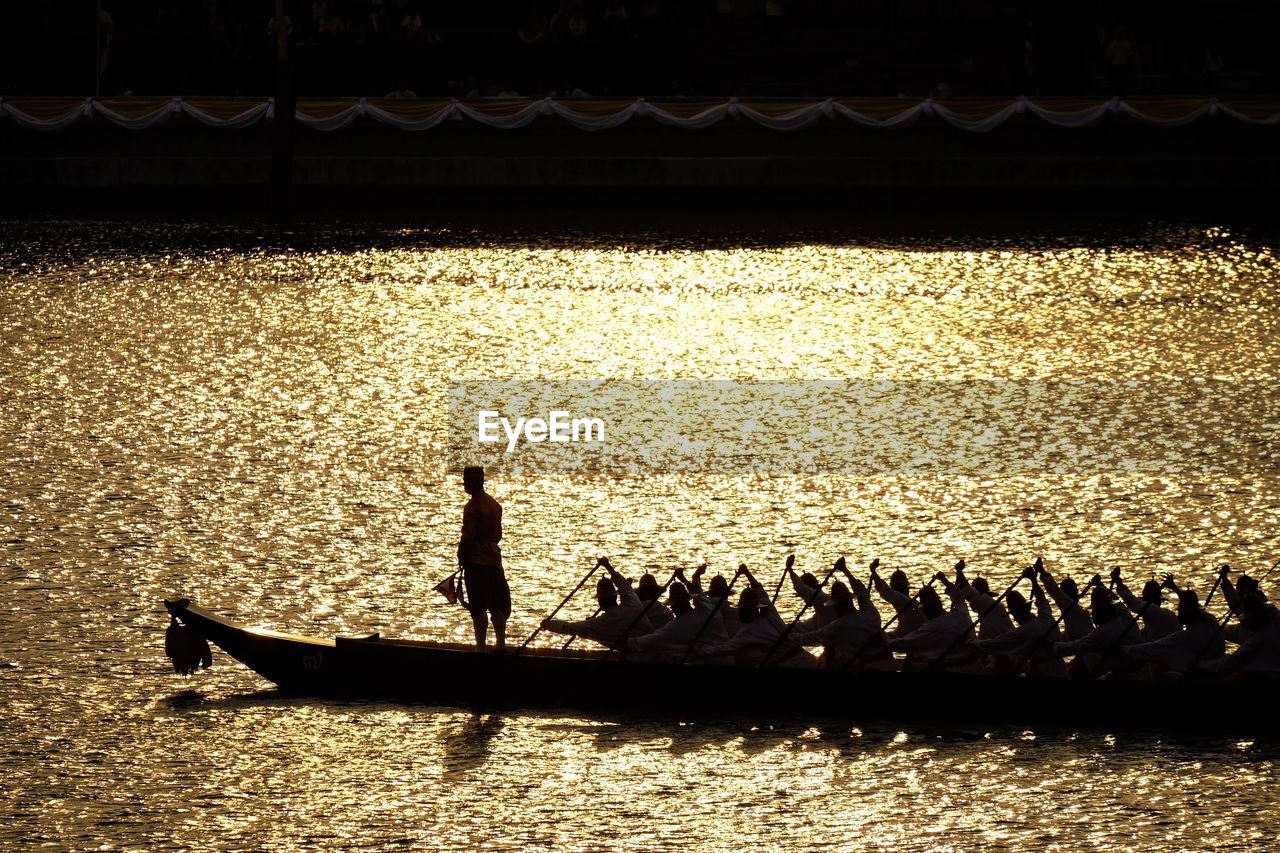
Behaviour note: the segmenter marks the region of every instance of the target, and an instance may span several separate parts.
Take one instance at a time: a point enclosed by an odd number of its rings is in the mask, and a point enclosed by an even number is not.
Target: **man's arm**
[[[1125,584],[1120,576],[1120,571],[1119,567],[1112,568],[1111,577],[1115,586],[1115,590],[1118,594],[1125,605],[1131,612],[1138,613],[1143,607],[1145,602],[1133,595]]]
[[[1065,613],[1070,607],[1072,603],[1071,598],[1064,593],[1049,571],[1045,568],[1041,568],[1038,575],[1044,585],[1045,589],[1059,609],[1059,611]]]
[[[476,523],[475,510],[472,503],[469,499],[463,510],[463,522],[457,552],[458,565],[462,566],[465,562],[465,555],[474,540]]]
[[[850,586],[860,611],[864,611],[875,610],[868,588],[858,579],[850,577]]]
[[[808,586],[800,578],[793,570],[788,570],[794,593],[804,601],[811,604],[816,608],[820,608],[828,603],[829,597],[826,593]]]
[[[970,640],[968,646],[988,654],[999,654],[1016,651],[1024,651],[1029,642],[1038,641],[1034,623],[1028,623],[996,637],[983,640]]]
[[[962,611],[968,613],[965,597],[959,588],[957,584],[952,583],[941,571],[935,574],[935,579],[943,585],[951,600],[950,612]]]
[[[620,593],[624,591],[630,591],[632,586],[631,581],[622,575],[614,568],[606,555],[598,558],[598,565],[606,569],[613,583]]]
[[[702,592],[702,588],[700,580],[707,568],[707,564],[703,563],[696,568],[691,578],[686,579],[682,570],[678,570],[678,576],[687,588],[691,595],[697,595]]]
[[[1047,597],[1034,577],[1031,581],[1032,596],[1036,609],[1037,615],[1052,621],[1054,620],[1053,612]]]
[[[1221,584],[1222,594],[1230,609],[1238,611],[1240,607],[1240,598],[1237,590],[1235,586],[1227,576],[1224,566],[1220,572],[1222,579]]]

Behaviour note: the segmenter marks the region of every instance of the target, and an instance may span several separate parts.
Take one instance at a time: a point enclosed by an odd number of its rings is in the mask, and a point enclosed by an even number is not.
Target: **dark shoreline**
[[[59,223],[186,226],[231,230],[226,236],[164,233],[164,241],[201,243],[256,234],[271,243],[301,247],[380,245],[471,245],[493,241],[506,245],[641,246],[650,248],[780,246],[799,242],[944,248],[1020,248],[1032,237],[1037,245],[1144,246],[1153,233],[1187,229],[1195,242],[1216,239],[1204,231],[1224,227],[1230,240],[1244,236],[1269,242],[1280,239],[1280,209],[1260,204],[1257,191],[1190,189],[1003,189],[996,192],[951,189],[865,190],[852,200],[845,195],[802,188],[638,189],[617,192],[583,189],[490,188],[437,190],[424,199],[420,190],[394,189],[294,187],[288,208],[272,207],[269,186],[247,187],[8,188],[0,197],[0,218],[13,222],[2,242],[13,246],[20,233],[56,229]],[[144,233],[122,239],[150,241]]]

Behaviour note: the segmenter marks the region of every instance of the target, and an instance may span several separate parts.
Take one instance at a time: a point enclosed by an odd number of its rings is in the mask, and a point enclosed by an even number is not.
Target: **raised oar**
[[[1218,575],[1212,588],[1201,607],[1206,608],[1211,601],[1215,592],[1218,590],[1221,583],[1230,570],[1229,564],[1224,563],[1219,569]]]
[[[1124,640],[1154,602],[1147,600],[1132,617],[1119,636],[1102,654],[1097,661],[1089,670],[1090,678],[1095,673],[1100,672],[1102,666],[1121,646]],[[1168,574],[1162,583],[1162,587],[1168,588],[1172,583],[1172,575]],[[1117,573],[1117,569],[1112,581],[1112,588],[1114,588]]]
[[[770,660],[775,651],[779,648],[806,612],[810,604],[814,602],[820,592],[836,571],[844,571],[846,564],[845,558],[841,556],[835,563],[803,605],[791,622],[779,636],[757,667],[764,667]],[[872,563],[872,568],[878,567],[880,559],[876,558]]]
[[[894,616],[890,619],[857,650],[845,663],[840,670],[845,671],[859,659],[879,637],[883,636],[887,637],[888,628],[899,620],[903,613],[911,609],[918,601],[924,590],[931,587],[937,581],[936,573],[911,597],[908,603],[901,608],[896,610]],[[874,569],[872,574],[873,580],[875,576]]]
[[[1148,601],[1135,613],[1133,618],[1107,650],[1092,667],[1094,672],[1102,669],[1102,665],[1108,661],[1115,652],[1119,651],[1125,639],[1134,628],[1146,613],[1148,608],[1157,602]],[[1204,604],[1213,601],[1213,595],[1230,569],[1230,566],[1224,564],[1217,572],[1217,578],[1213,579],[1213,584],[1208,591],[1208,596],[1204,597]],[[1165,580],[1160,582],[1161,587],[1176,592],[1177,589],[1174,584],[1174,576],[1165,574]],[[1202,655],[1218,636],[1215,632],[1209,644],[1200,651]],[[1195,661],[1199,660],[1198,653]]]
[[[541,630],[545,621],[555,617],[558,613],[587,582],[604,563],[599,558],[593,567],[578,583],[545,620],[540,621],[537,627],[524,641],[513,655],[518,657]]]
[[[686,662],[706,630],[717,616],[720,608],[729,597],[731,591],[738,578],[742,576],[746,569],[746,564],[741,563],[727,587],[725,596],[718,598],[710,614],[700,627],[680,661],[681,665]]]
[[[1035,643],[1027,653],[1017,663],[1010,671],[1009,675],[1017,675],[1021,668],[1029,663],[1034,656],[1036,650],[1048,640],[1060,626],[1066,616],[1073,608],[1078,607],[1079,603],[1094,585],[1101,585],[1101,574],[1095,574],[1078,592],[1067,607],[1063,608],[1051,627],[1039,641]]]
[[[1031,573],[1043,568],[1042,558],[1038,557],[1034,565],[1020,573],[1013,583],[1008,587],[1003,592],[956,637],[948,648],[939,656],[933,659],[921,672],[930,672],[941,663],[976,628],[986,616],[993,612],[1014,588],[1023,580],[1031,577]],[[962,570],[965,562],[961,560],[957,565],[957,570]]]
[[[1188,671],[1192,671],[1225,630],[1231,619],[1238,612],[1239,606],[1243,601],[1243,597],[1238,595],[1236,604],[1230,606],[1226,615],[1219,623],[1214,633],[1209,640],[1196,656],[1188,667]],[[1278,559],[1269,569],[1257,579],[1259,584],[1275,570],[1280,564]],[[1227,573],[1228,567],[1224,565],[1218,580],[1223,579]]]
[[[676,579],[680,573],[680,569],[676,569],[665,583],[659,587],[658,595],[646,602],[640,612],[621,634],[616,642],[606,650],[600,660],[601,664],[610,657],[614,651],[624,647],[627,639],[638,623],[646,617],[653,604],[658,601],[661,596]]]
[[[770,603],[776,607],[776,601],[780,594],[781,587],[792,569],[795,561],[795,554],[789,554],[786,560],[786,566],[783,572],[780,576]]]

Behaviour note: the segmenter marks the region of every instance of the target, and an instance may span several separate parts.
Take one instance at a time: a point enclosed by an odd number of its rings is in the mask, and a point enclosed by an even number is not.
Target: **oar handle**
[[[1033,644],[1031,648],[1017,663],[1010,671],[1010,675],[1016,675],[1024,665],[1028,664],[1034,656],[1037,649],[1052,636],[1064,620],[1066,615],[1079,605],[1079,603],[1092,587],[1100,582],[1100,576],[1095,575],[1079,590],[1077,595],[1073,597],[1067,606],[1063,608],[1051,627],[1040,640]]]
[[[598,561],[592,568],[578,583],[553,611],[550,615],[540,622],[533,632],[528,636],[513,655],[513,657],[520,655],[534,638],[540,633],[546,621],[555,617],[560,611],[601,567],[602,563]]]
[[[1214,595],[1218,590],[1226,574],[1229,570],[1229,564],[1224,564],[1219,570],[1210,591],[1205,600],[1202,606],[1206,608],[1212,600]]]
[[[1243,598],[1237,594],[1235,604],[1229,605],[1228,612],[1218,624],[1213,634],[1188,667],[1188,671],[1192,670],[1215,643],[1225,630],[1232,617],[1238,613],[1240,606],[1243,602]],[[1266,578],[1280,564],[1278,559],[1264,574],[1259,577],[1259,581]],[[1219,575],[1220,581],[1225,575]]]
[[[784,570],[780,575],[772,597],[770,603],[775,606],[783,584],[794,565],[795,559],[794,554],[790,554],[787,558]]]
[[[718,613],[720,608],[728,598],[730,592],[738,579],[743,573],[741,566],[734,574],[727,587],[725,596],[717,599],[710,614],[700,627],[679,663],[684,664],[693,652],[697,644]]]
[[[935,658],[927,664],[922,672],[928,672],[941,665],[947,656],[967,638],[970,633],[976,629],[985,618],[993,612],[1007,596],[1014,589],[1028,576],[1024,570],[1014,582],[1003,592],[954,639],[951,644],[942,654]]]
[[[1154,602],[1147,600],[1127,624],[1120,635],[1106,650],[1090,670],[1090,674],[1100,672],[1103,664],[1108,660],[1115,651],[1119,649],[1131,630],[1136,626],[1147,610]]]
[[[850,657],[841,668],[841,671],[845,671],[863,655],[877,639],[883,636],[887,636],[887,631],[894,623],[899,621],[902,614],[912,609],[926,588],[930,588],[936,582],[937,578],[936,572],[901,608],[896,609],[895,614]]]
[[[838,561],[824,577],[818,586],[804,603],[801,609],[786,628],[781,632],[776,640],[759,664],[757,664],[757,668],[762,668],[768,663],[776,650],[780,647],[807,610],[810,604],[817,600],[817,596],[836,571],[840,569],[842,562]]]
[[[667,581],[659,587],[658,595],[646,602],[638,615],[632,621],[613,644],[609,647],[601,658],[599,663],[602,663],[610,657],[615,650],[619,650],[623,648],[628,637],[641,620],[645,618],[652,606],[678,577],[680,570],[676,569]]]
[[[579,635],[573,634],[560,646],[561,650],[565,650],[577,639]],[[602,608],[598,605],[590,618],[594,618],[602,612]]]

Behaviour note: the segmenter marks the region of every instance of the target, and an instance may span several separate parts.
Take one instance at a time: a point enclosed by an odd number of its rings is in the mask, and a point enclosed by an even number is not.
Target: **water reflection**
[[[505,720],[497,715],[472,712],[457,729],[443,736],[444,768],[446,778],[482,771],[491,751],[491,743],[502,731],[506,724]]]
[[[1205,223],[1134,228],[1118,234],[1022,234],[922,240],[910,231],[868,239],[828,232],[745,239],[677,233],[516,237],[454,229],[304,228],[285,234],[238,226],[7,222],[0,257],[0,455],[6,470],[0,505],[0,663],[0,712],[7,740],[0,752],[0,845],[298,848],[309,845],[734,847],[899,846],[1273,846],[1280,750],[1275,742],[1052,730],[877,726],[861,720],[664,719],[521,713],[306,700],[279,695],[224,655],[192,681],[175,680],[161,653],[162,598],[180,593],[247,623],[322,635],[372,633],[466,641],[470,626],[430,590],[451,568],[461,494],[441,473],[446,382],[473,379],[1070,380],[1255,382],[1264,410],[1280,378],[1280,327],[1274,240]],[[509,574],[518,593],[511,635],[525,637],[601,553],[630,575],[708,561],[716,571],[746,562],[768,584],[792,550],[801,570],[875,557],[918,578],[963,556],[996,586],[1040,553],[1055,572],[1086,576],[1119,563],[1134,578],[1168,570],[1207,587],[1217,563],[1263,569],[1279,555],[1280,483],[1274,473],[1218,465],[1194,472],[1031,470],[1019,474],[744,477],[738,470],[622,479],[528,475],[492,484],[507,513]],[[1080,413],[1079,427],[1108,424],[1101,406]],[[567,607],[569,619],[591,611],[586,600]]]

